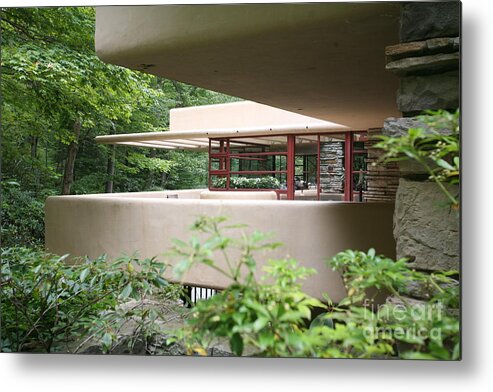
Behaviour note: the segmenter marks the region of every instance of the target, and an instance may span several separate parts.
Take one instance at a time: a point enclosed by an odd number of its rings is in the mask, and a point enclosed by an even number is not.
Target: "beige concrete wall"
[[[338,252],[348,248],[365,250],[374,246],[378,252],[394,257],[395,245],[392,234],[393,204],[377,203],[350,203],[262,200],[200,200],[189,198],[165,199],[159,191],[155,197],[149,197],[149,193],[142,194],[69,196],[49,197],[46,203],[46,249],[54,253],[95,258],[104,253],[113,257],[138,251],[141,257],[159,256],[161,260],[172,261],[162,254],[172,245],[172,238],[187,240],[191,237],[189,227],[199,215],[230,217],[230,222],[249,225],[248,231],[257,230],[274,233],[274,240],[284,242],[284,246],[276,251],[261,255],[258,259],[260,268],[268,258],[294,257],[306,266],[315,268],[320,272],[306,282],[304,289],[312,295],[320,296],[326,291],[336,302],[346,294],[340,276],[327,268],[324,261]],[[213,270],[204,266],[197,266],[187,274],[184,281],[189,284],[221,288],[228,284],[227,280],[221,277]]]
[[[272,191],[243,191],[239,190],[237,191],[205,191],[200,194],[200,199],[239,199],[246,200],[244,199],[257,200],[277,200],[277,196],[276,192]]]
[[[171,197],[177,194],[180,199],[199,199],[201,194],[202,193],[207,191],[207,189],[204,188],[200,189],[174,190],[159,191],[137,192],[111,193],[94,194],[84,195],[84,197],[105,198],[155,198],[166,199],[168,195]]]
[[[230,103],[170,109],[170,130],[175,131],[220,129],[243,128],[290,126],[294,126],[299,125],[302,131],[306,126],[319,125],[325,125],[342,131],[348,127],[318,119],[250,101],[241,101]]]

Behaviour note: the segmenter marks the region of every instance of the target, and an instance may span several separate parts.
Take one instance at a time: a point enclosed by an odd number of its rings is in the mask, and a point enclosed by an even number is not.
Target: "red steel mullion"
[[[211,179],[212,173],[211,175],[212,163],[212,153],[211,155],[212,149],[212,142],[210,138],[209,139],[209,153],[208,172],[208,189],[211,189]]]
[[[212,175],[222,176],[226,176],[227,175],[227,171],[225,170],[213,170],[211,171]]]
[[[218,157],[220,158],[219,161],[219,168],[220,170],[224,170],[224,155],[225,157],[224,150],[224,142],[222,139],[220,142],[219,148],[219,152]]]
[[[262,175],[267,174],[285,174],[289,172],[286,170],[281,170],[273,171],[269,170],[259,171],[255,171],[249,170],[251,171],[231,171],[228,173],[237,175],[244,174],[258,174]],[[216,171],[218,172],[217,174],[221,173],[225,174],[227,172],[225,171],[221,171],[223,172]]]
[[[238,191],[239,192],[244,191],[248,192],[257,191],[263,192],[261,191],[273,191],[281,193],[286,193],[286,191],[272,188],[235,188],[234,191]],[[210,190],[220,190],[224,191],[224,188],[213,188]]]
[[[295,189],[294,189],[295,159],[295,135],[287,135],[287,148],[288,152],[287,159],[287,200],[294,200]]]
[[[215,158],[224,158],[226,155],[226,153],[211,153],[212,157]]]
[[[264,161],[267,159],[263,158],[247,157],[236,156],[232,155],[229,157],[232,159],[246,160],[253,161]]]
[[[226,169],[227,175],[226,184],[226,188],[229,192],[230,188],[230,174],[231,176],[230,167],[230,143],[229,139],[226,139]]]
[[[353,142],[354,136],[352,132],[346,132],[345,135],[345,180],[344,201],[353,201]]]
[[[236,153],[231,153],[231,156],[263,156],[282,155],[287,155],[287,152],[277,152],[273,151],[275,152],[252,152],[244,153],[240,152]]]

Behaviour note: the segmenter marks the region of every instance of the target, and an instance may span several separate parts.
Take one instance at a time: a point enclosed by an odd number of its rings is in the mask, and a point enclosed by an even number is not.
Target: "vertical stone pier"
[[[398,136],[406,133],[409,128],[425,126],[414,117],[428,109],[444,109],[455,112],[460,104],[460,22],[461,4],[457,2],[424,3],[415,2],[403,4],[401,12],[400,43],[386,47],[387,64],[386,68],[400,77],[400,86],[397,92],[397,106],[403,114],[403,118],[387,118],[382,133],[389,136]],[[397,191],[394,218],[394,236],[396,240],[398,258],[409,257],[416,269],[429,271],[459,269],[460,258],[459,235],[459,214],[448,207],[446,198],[435,184],[429,181],[423,168],[410,160],[399,165],[400,173],[399,185]],[[451,191],[458,193],[458,186]]]
[[[320,142],[320,181],[321,191],[327,193],[344,193],[344,142],[332,141],[330,142]]]

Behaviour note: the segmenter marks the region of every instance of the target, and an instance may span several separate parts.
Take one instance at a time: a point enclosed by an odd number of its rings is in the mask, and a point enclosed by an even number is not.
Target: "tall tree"
[[[93,8],[81,7],[60,7],[56,8],[1,8],[2,50],[2,123],[3,129],[2,158],[3,184],[7,184],[2,202],[2,218],[10,238],[26,238],[25,243],[43,243],[38,234],[43,232],[43,205],[46,195],[138,191],[153,189],[199,187],[206,185],[205,154],[153,150],[133,147],[96,145],[94,138],[100,134],[160,131],[169,129],[169,112],[171,108],[228,102],[235,99],[215,92],[101,62],[95,54],[94,45],[95,13]]]

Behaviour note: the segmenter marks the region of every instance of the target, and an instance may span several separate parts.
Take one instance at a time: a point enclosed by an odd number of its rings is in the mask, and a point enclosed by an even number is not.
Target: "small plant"
[[[425,124],[426,128],[410,128],[407,134],[400,137],[393,137],[381,136],[381,141],[374,146],[383,149],[386,153],[382,156],[382,161],[386,162],[412,159],[419,163],[429,175],[430,180],[434,181],[445,195],[453,208],[458,210],[459,206],[458,195],[454,195],[444,184],[451,184],[455,185],[459,183],[460,161],[459,114],[458,109],[454,114],[440,109],[440,111],[427,111],[425,115],[419,116],[418,120]]]
[[[329,300],[326,304],[302,292],[300,283],[316,271],[300,267],[295,260],[270,260],[264,268],[264,275],[257,279],[257,265],[253,255],[256,251],[276,248],[280,244],[267,242],[268,236],[255,232],[249,236],[243,234],[239,241],[223,235],[224,230],[237,229],[241,227],[224,225],[225,218],[200,217],[192,229],[203,236],[193,236],[189,242],[176,241],[171,254],[180,258],[174,269],[178,277],[197,264],[208,266],[231,280],[231,284],[209,299],[198,301],[186,326],[168,342],[182,341],[190,354],[207,355],[207,349],[218,340],[226,339],[233,353],[275,357],[372,358],[458,359],[460,355],[459,321],[453,310],[458,308],[458,287],[450,275],[456,272],[427,275],[410,269],[404,259],[396,261],[379,255],[372,249],[367,252],[346,250],[333,257],[327,264],[342,275],[348,295],[336,305]],[[429,300],[420,303],[406,298],[416,283],[429,290]],[[375,289],[389,293],[394,300],[383,304],[374,303]],[[314,309],[325,312],[314,318]]]
[[[104,256],[75,265],[65,264],[66,255],[61,257],[24,248],[10,248],[2,250],[1,284],[1,350],[10,352],[29,351],[55,352],[60,351],[74,351],[73,343],[85,339],[88,335],[95,341],[102,344],[104,352],[110,352],[118,337],[112,333],[118,324],[116,318],[109,316],[116,314],[120,306],[132,299],[141,301],[151,296],[173,292],[170,285],[161,277],[165,266],[154,259],[140,260],[134,257],[121,258],[113,262],[108,261]],[[140,314],[142,321],[145,317],[154,318],[154,314]],[[108,321],[104,328],[98,328],[102,321]]]
[[[257,266],[254,256],[255,251],[275,249],[281,244],[267,242],[268,236],[257,231],[248,236],[244,234],[240,241],[222,235],[222,231],[240,227],[223,225],[225,218],[216,218],[202,217],[193,225],[193,230],[206,235],[206,239],[202,242],[194,235],[189,243],[176,241],[172,254],[181,258],[174,271],[180,276],[187,270],[197,264],[202,264],[214,269],[231,280],[231,284],[225,289],[207,300],[199,301],[195,307],[186,327],[178,333],[177,339],[184,342],[190,354],[195,352],[206,356],[208,346],[220,339],[227,339],[233,354],[242,355],[247,346],[257,356],[296,356],[305,351],[302,333],[305,324],[310,320],[312,309],[326,307],[320,301],[305,294],[301,289],[300,281],[316,272],[299,266],[296,261],[289,259],[269,261],[264,269],[265,274],[261,278],[257,278]],[[225,266],[219,265],[214,259],[221,256],[225,262]],[[238,259],[232,260],[230,256],[230,252],[238,252]]]
[[[230,177],[230,188],[237,189],[280,189],[280,182],[277,178],[268,176],[255,178],[241,177]],[[214,188],[226,188],[226,177],[214,178],[212,184]]]
[[[459,274],[457,271],[441,272],[430,274],[419,272],[409,268],[405,259],[395,261],[376,254],[374,248],[366,252],[349,250],[339,253],[328,262],[329,266],[342,274],[348,295],[327,317],[344,322],[339,327],[341,336],[351,336],[356,341],[362,339],[358,332],[352,336],[355,327],[365,334],[364,340],[358,344],[373,353],[397,355],[401,358],[424,359],[458,359],[460,354],[459,320],[456,314],[459,304],[459,289],[458,282],[450,276]],[[389,292],[391,296],[385,304],[376,304],[368,294],[368,289],[373,287]],[[429,299],[425,301],[412,300],[412,289],[421,288]],[[363,345],[370,340],[374,340],[373,345],[380,349]],[[324,331],[324,335],[333,336],[331,332]]]
[[[44,203],[35,197],[34,193],[21,190],[20,184],[14,181],[2,181],[2,193],[0,210],[1,228],[1,242],[2,247],[8,247],[15,246],[19,244],[38,248],[42,246],[44,237]]]

